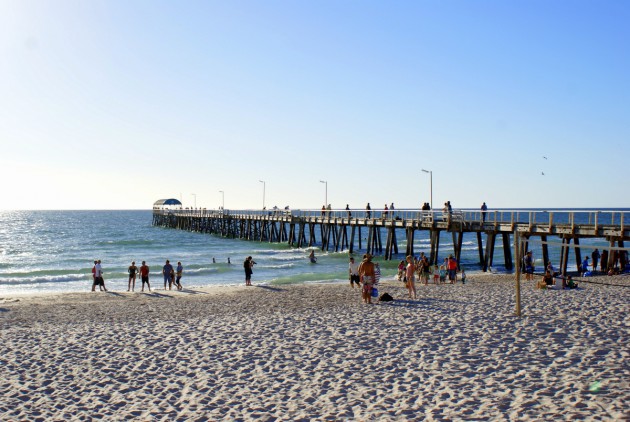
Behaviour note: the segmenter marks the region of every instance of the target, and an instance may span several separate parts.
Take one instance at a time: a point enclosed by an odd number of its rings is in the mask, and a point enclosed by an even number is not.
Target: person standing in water
[[[314,250],[311,250],[310,254],[309,255],[309,259],[311,263],[315,263],[317,262],[317,258],[315,257]]]
[[[253,267],[256,263],[251,256],[248,256],[244,262],[243,267],[244,265],[246,287],[247,286],[252,286],[251,279],[251,277],[253,273]]]
[[[128,292],[131,291],[133,292],[135,288],[135,283],[138,271],[138,269],[136,265],[134,260],[131,264],[128,269],[129,278],[128,283]]]

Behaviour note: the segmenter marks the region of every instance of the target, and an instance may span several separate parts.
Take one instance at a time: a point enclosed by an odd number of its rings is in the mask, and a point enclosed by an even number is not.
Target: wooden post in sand
[[[516,267],[516,305],[515,312],[517,317],[521,318],[521,304],[520,285],[521,267],[520,263],[522,259],[522,246],[520,243],[520,235],[517,229],[515,232],[515,243],[514,241],[515,249],[516,260],[519,264]]]

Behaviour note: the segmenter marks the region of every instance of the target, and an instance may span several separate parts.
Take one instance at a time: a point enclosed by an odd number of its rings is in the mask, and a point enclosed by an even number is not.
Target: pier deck
[[[559,238],[562,246],[560,269],[564,273],[567,269],[569,248],[574,248],[576,263],[581,263],[580,239],[595,238],[606,240],[612,249],[623,248],[625,240],[630,239],[630,233],[626,224],[629,214],[623,211],[511,210],[499,210],[483,213],[478,210],[455,210],[451,213],[407,209],[390,211],[338,210],[233,210],[171,209],[156,207],[153,211],[153,225],[157,226],[215,234],[226,237],[268,242],[286,243],[296,247],[319,247],[324,250],[356,252],[358,250],[373,254],[382,254],[386,260],[398,254],[397,232],[404,231],[406,240],[405,255],[414,255],[413,242],[416,231],[428,231],[431,241],[431,250],[429,259],[432,264],[438,262],[440,234],[446,232],[453,234],[453,256],[459,261],[464,235],[471,233],[476,235],[481,265],[484,271],[493,264],[494,246],[498,236],[502,237],[505,265],[506,269],[511,270],[514,264],[512,259],[513,237],[517,231],[522,239],[540,238],[544,262],[548,261],[547,241],[551,237]],[[362,230],[368,236],[364,246],[363,242]],[[615,254],[609,254],[609,261],[612,265]],[[486,237],[485,247],[483,243],[483,233]],[[386,238],[384,248],[382,238]]]

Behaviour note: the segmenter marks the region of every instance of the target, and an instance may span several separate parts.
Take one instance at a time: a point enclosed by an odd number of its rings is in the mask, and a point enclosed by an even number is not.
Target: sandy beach
[[[238,287],[144,293],[106,292],[4,297],[0,299],[1,344],[0,363],[0,420],[74,419],[201,420],[628,420],[630,399],[629,324],[630,277],[613,279],[625,287],[589,284],[578,290],[546,291],[535,290],[532,282],[522,284],[523,318],[514,317],[514,275],[475,275],[468,284],[418,286],[419,300],[409,301],[400,281],[383,282],[380,290],[392,294],[396,301],[369,306],[361,303],[359,291],[342,284]]]

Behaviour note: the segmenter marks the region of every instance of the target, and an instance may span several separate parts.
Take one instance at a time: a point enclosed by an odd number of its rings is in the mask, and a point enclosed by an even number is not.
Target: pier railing
[[[330,210],[312,209],[230,210],[216,210],[179,208],[175,209],[156,208],[153,213],[183,216],[249,218],[255,217],[262,218],[304,218],[310,220],[371,220],[415,221],[427,223],[453,221],[465,224],[477,224],[483,226],[502,225],[557,226],[591,226],[596,229],[602,226],[615,226],[623,233],[625,229],[625,223],[629,221],[629,212],[616,210],[533,210],[524,209],[508,210],[490,210],[485,213],[476,209],[456,209],[449,213],[441,210],[397,209],[393,210],[375,209],[369,211],[362,209],[336,209]]]
[[[574,247],[577,266],[581,264],[580,238],[598,238],[607,242],[611,248],[623,248],[630,235],[625,226],[629,211],[617,210],[535,210],[527,209],[482,211],[477,209],[457,209],[450,211],[431,211],[415,209],[338,209],[332,210],[320,209],[220,210],[169,208],[154,208],[153,224],[158,226],[218,234],[225,237],[237,237],[241,239],[275,242],[286,242],[297,247],[319,245],[324,251],[332,247],[335,251],[347,249],[353,253],[355,240],[360,250],[365,239],[365,250],[369,253],[383,253],[386,260],[398,254],[397,231],[404,230],[406,250],[404,255],[414,255],[414,232],[428,230],[431,246],[429,262],[438,263],[440,236],[442,232],[451,232],[455,258],[459,261],[465,234],[475,234],[481,263],[484,271],[493,264],[494,245],[498,237],[502,242],[506,269],[513,269],[512,248],[512,237],[519,233],[526,242],[538,240],[541,246],[543,261],[548,262],[548,236],[557,237],[562,241],[561,271],[566,272],[569,248]],[[613,265],[615,254],[610,254],[609,264]],[[481,239],[485,233],[486,239],[485,248]],[[385,248],[382,240],[386,237]]]

